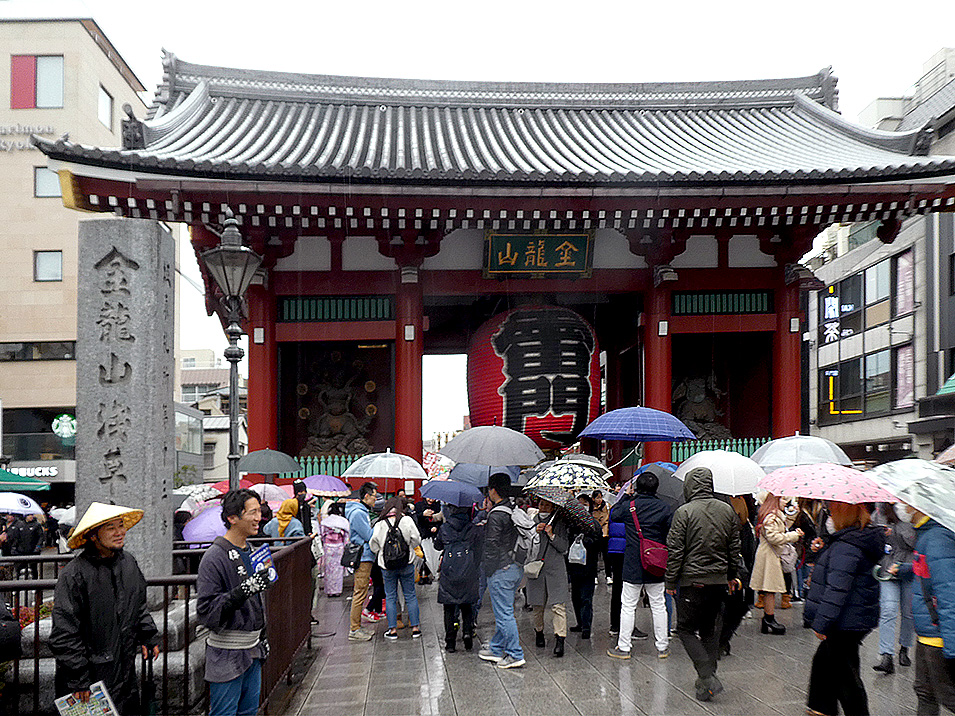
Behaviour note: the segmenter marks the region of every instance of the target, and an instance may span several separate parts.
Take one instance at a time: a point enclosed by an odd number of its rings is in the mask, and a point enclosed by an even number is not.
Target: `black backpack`
[[[398,515],[393,523],[386,518],[388,525],[388,529],[382,549],[382,556],[385,568],[391,570],[397,570],[402,569],[409,564],[410,553],[409,547],[398,526],[402,516]]]

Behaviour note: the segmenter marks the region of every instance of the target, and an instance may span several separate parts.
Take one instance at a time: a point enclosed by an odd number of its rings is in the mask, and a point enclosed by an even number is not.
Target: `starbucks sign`
[[[63,439],[67,439],[74,438],[76,434],[76,420],[74,416],[67,414],[59,414],[54,420],[52,424],[52,430],[57,436]]]

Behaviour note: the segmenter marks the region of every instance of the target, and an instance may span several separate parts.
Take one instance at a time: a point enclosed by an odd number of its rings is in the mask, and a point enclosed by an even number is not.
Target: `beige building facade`
[[[68,134],[77,141],[97,145],[119,145],[125,106],[129,104],[138,117],[146,113],[138,93],[145,89],[91,18],[43,19],[0,20],[0,187],[0,248],[4,259],[0,263],[0,400],[3,406],[3,455],[12,458],[11,467],[24,469],[56,463],[61,469],[40,471],[52,482],[70,482],[73,451],[67,420],[62,420],[56,433],[51,425],[59,415],[75,416],[76,369],[75,352],[77,309],[77,226],[85,216],[62,205],[59,176],[47,169],[45,157],[30,144],[31,133],[51,138]]]

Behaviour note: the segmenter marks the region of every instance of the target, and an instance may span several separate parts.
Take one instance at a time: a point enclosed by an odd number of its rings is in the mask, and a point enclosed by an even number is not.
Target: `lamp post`
[[[250,248],[242,245],[242,238],[238,228],[239,222],[228,208],[219,246],[202,252],[201,258],[223,296],[221,303],[226,312],[227,325],[225,332],[229,345],[223,354],[230,365],[229,396],[229,489],[233,490],[239,488],[238,460],[238,428],[239,410],[238,387],[238,365],[245,353],[237,344],[243,332],[240,325],[243,297],[263,259]]]

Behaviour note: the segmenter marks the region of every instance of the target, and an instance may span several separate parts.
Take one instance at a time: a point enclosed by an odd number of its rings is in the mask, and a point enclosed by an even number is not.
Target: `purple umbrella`
[[[317,474],[307,477],[305,477],[303,481],[307,488],[311,490],[316,494],[323,497],[345,497],[351,494],[352,490],[345,482],[335,477],[326,475]]]
[[[209,507],[196,515],[186,523],[183,529],[183,540],[190,542],[211,543],[216,537],[225,535],[226,529],[221,518],[221,505],[215,505]]]

